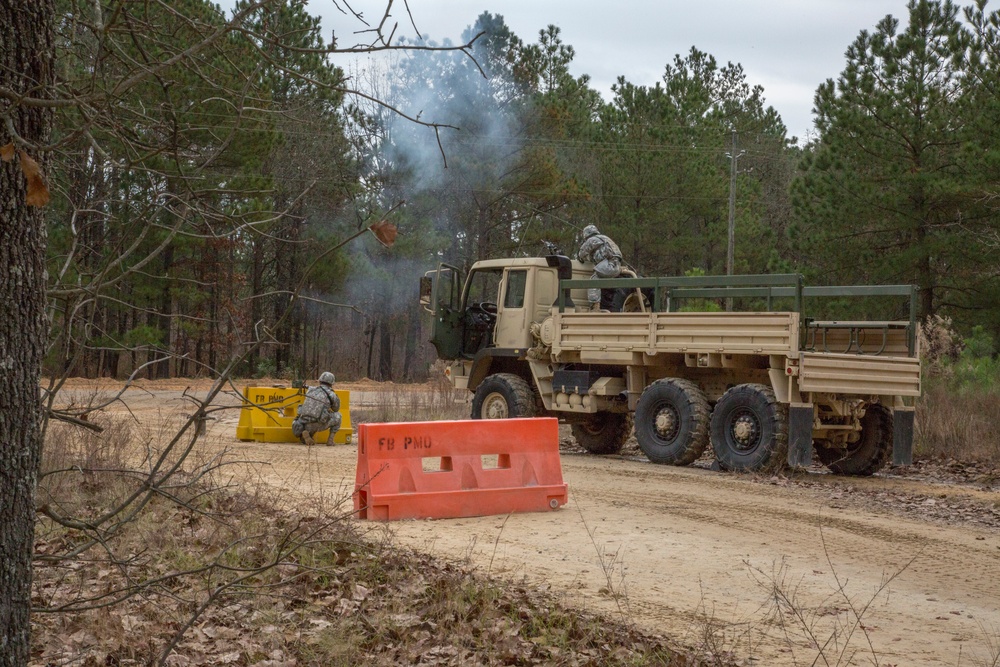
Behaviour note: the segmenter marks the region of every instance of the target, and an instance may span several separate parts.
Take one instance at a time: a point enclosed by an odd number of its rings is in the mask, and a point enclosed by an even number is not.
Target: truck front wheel
[[[476,389],[472,403],[471,418],[476,419],[500,419],[524,417],[534,417],[536,412],[534,397],[531,387],[524,379],[516,375],[505,373],[499,373],[487,377]]]
[[[861,421],[861,431],[859,439],[853,443],[849,443],[846,450],[842,449],[817,447],[816,452],[818,459],[833,472],[838,474],[858,476],[869,476],[882,469],[888,461],[892,450],[893,432],[893,416],[890,410],[881,404],[869,404]]]
[[[571,427],[574,438],[578,444],[592,454],[603,455],[619,453],[630,436],[632,428],[632,419],[630,414],[601,412],[592,415],[585,421],[573,423]]]
[[[708,439],[709,404],[703,392],[691,382],[683,379],[661,379],[651,384],[644,390],[637,403],[634,417],[636,437],[641,450],[653,463],[676,465],[687,465],[698,459],[707,447]]]
[[[762,384],[743,384],[731,388],[720,398],[714,409],[711,420],[711,441],[718,464],[723,470],[748,471],[758,471],[783,466],[787,455],[787,407],[778,402],[772,389]]]

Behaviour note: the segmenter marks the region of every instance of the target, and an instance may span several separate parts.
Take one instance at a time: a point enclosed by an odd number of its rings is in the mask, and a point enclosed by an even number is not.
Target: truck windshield
[[[524,304],[525,293],[527,277],[527,270],[510,270],[508,274],[507,286],[504,301],[504,308],[522,308]]]
[[[502,275],[502,269],[486,269],[474,271],[469,278],[469,285],[465,303],[466,307],[484,303],[491,304],[495,307],[498,299],[499,286]]]

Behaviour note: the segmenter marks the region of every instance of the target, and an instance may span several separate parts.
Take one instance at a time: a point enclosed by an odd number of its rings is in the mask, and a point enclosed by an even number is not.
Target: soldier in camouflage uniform
[[[622,270],[622,257],[620,249],[614,241],[607,236],[600,233],[597,227],[593,225],[588,225],[583,229],[584,240],[578,252],[578,260],[584,263],[594,263],[594,272],[591,278],[600,278],[607,279],[620,277]],[[592,310],[600,309],[601,289],[588,289],[588,300]]]
[[[319,386],[310,388],[298,410],[297,415],[292,424],[293,435],[300,439],[304,445],[314,445],[315,441],[313,437],[316,432],[330,429],[326,443],[327,447],[333,444],[335,434],[339,430],[342,419],[340,413],[340,401],[332,387],[335,381],[334,375],[329,372],[325,372],[319,376]]]

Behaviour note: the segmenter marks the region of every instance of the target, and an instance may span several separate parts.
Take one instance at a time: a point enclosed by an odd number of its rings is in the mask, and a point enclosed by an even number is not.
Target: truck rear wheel
[[[644,390],[637,403],[634,417],[636,437],[641,450],[653,463],[675,465],[687,465],[698,459],[708,445],[709,404],[704,394],[693,382],[674,378],[657,380]]]
[[[842,449],[817,447],[816,452],[818,459],[833,472],[838,474],[858,476],[869,476],[882,469],[888,461],[892,450],[893,434],[893,416],[890,410],[881,404],[869,404],[861,421],[861,431],[859,439],[853,443],[849,443],[846,450]]]
[[[500,419],[524,417],[534,417],[536,412],[533,392],[530,385],[522,378],[516,375],[505,373],[498,373],[487,377],[476,389],[472,403],[471,418],[476,419]]]
[[[632,426],[632,418],[630,414],[602,412],[590,416],[586,421],[572,423],[571,427],[574,438],[578,444],[592,454],[605,455],[619,453],[631,434]]]
[[[718,464],[723,470],[754,471],[779,468],[784,465],[787,457],[788,435],[787,407],[778,402],[772,389],[762,384],[742,384],[731,388],[720,398],[715,407],[711,419],[711,441]]]

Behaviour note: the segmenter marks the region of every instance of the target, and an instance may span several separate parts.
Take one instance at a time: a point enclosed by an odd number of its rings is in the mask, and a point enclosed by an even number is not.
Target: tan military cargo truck
[[[443,264],[422,278],[420,301],[433,317],[431,340],[440,358],[449,362],[446,374],[455,387],[473,392],[472,418],[495,419],[548,415],[570,423],[577,442],[590,453],[617,454],[634,429],[639,447],[652,462],[685,466],[700,458],[711,443],[719,468],[746,471],[810,465],[813,455],[836,473],[871,476],[892,458],[897,466],[911,463],[915,397],[920,395],[921,379],[915,318],[916,290],[911,286],[803,287],[801,275],[782,275],[589,280],[593,268],[559,255],[545,257],[486,260],[475,263],[465,280],[457,268]],[[909,310],[909,320],[835,321],[808,318],[808,308],[826,298],[895,300],[898,312]],[[588,286],[614,291],[614,310],[591,311],[585,298]],[[732,312],[689,312],[708,301],[738,304]]]

